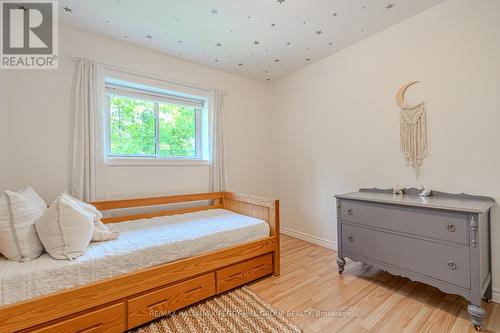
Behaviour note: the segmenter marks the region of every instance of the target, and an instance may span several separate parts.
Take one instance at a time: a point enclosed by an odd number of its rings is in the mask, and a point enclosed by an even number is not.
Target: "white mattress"
[[[65,289],[120,275],[156,265],[255,240],[269,236],[269,226],[265,221],[220,209],[205,211],[112,224],[112,227],[120,231],[119,238],[111,241],[91,243],[86,253],[73,261],[53,259],[46,253],[35,260],[23,263],[10,261],[0,256],[0,305],[4,305]]]

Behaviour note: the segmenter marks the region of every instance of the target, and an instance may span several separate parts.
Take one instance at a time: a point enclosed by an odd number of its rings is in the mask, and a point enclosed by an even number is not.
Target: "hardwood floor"
[[[445,294],[437,289],[405,278],[394,276],[360,263],[349,262],[343,275],[338,274],[336,262],[336,252],[328,249],[287,236],[282,235],[281,244],[281,275],[266,278],[252,283],[249,287],[280,311],[297,311],[287,315],[291,320],[302,328],[305,332],[406,332],[475,332],[466,310],[466,301],[462,297]],[[488,317],[482,331],[500,332],[500,304],[484,304]]]

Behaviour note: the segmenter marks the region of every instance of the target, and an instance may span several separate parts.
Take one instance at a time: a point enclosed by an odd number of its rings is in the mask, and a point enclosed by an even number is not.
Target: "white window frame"
[[[105,83],[105,99],[104,104],[106,141],[104,150],[105,156],[104,160],[106,165],[179,165],[209,165],[208,157],[206,153],[208,143],[207,112],[207,98],[203,97],[193,96],[170,90],[166,91],[153,87],[146,86],[129,82],[125,82],[111,78],[106,78]],[[155,126],[155,155],[127,155],[111,154],[111,148],[110,95],[136,98],[154,102]],[[163,156],[159,155],[160,148],[159,131],[159,105],[162,103],[169,104],[188,105],[195,107],[195,155],[191,156]]]

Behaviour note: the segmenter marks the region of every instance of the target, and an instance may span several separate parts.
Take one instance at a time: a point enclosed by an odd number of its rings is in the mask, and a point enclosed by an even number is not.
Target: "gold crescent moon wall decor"
[[[396,95],[396,101],[401,109],[400,114],[400,147],[407,164],[415,169],[417,178],[419,177],[423,161],[428,152],[427,145],[427,131],[426,108],[425,102],[412,106],[407,105],[405,101],[405,93],[408,88],[419,81],[412,81],[403,85],[398,91]]]
[[[419,82],[420,81],[412,81],[403,85],[399,90],[396,96],[396,100],[398,105],[403,109],[414,109],[421,105],[422,103],[419,104],[414,106],[410,106],[406,104],[404,97],[406,90],[411,86]]]

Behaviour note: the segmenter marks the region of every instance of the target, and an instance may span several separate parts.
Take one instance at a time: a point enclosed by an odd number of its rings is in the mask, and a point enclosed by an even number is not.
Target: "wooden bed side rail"
[[[223,199],[223,192],[214,192],[210,193],[203,193],[156,197],[132,199],[128,199],[105,201],[91,202],[98,210],[109,210],[125,208],[131,208],[162,205],[178,203],[183,203],[197,201],[212,200]]]
[[[181,195],[131,199],[91,202],[99,210],[106,211],[118,209],[143,207],[185,203],[209,200],[213,202],[209,205],[204,204],[200,206],[191,207],[128,215],[115,216],[103,218],[101,222],[108,223],[114,223],[118,222],[178,214],[193,212],[212,209],[223,208],[245,215],[262,219],[269,223],[271,231],[271,236],[277,234],[279,230],[279,202],[280,201],[246,194],[241,194],[229,192],[213,192],[211,193],[204,193]]]
[[[102,223],[115,223],[125,221],[164,216],[194,212],[219,208],[223,208],[222,204],[218,203],[223,197],[223,192],[213,192],[211,193],[204,193],[181,195],[154,197],[147,198],[127,199],[95,202],[91,202],[96,208],[103,211],[127,208],[134,208],[154,206],[202,201],[214,201],[212,205],[207,205],[168,210],[164,210],[153,212],[106,217],[102,219]]]
[[[214,205],[192,207],[179,209],[167,210],[163,210],[155,212],[127,215],[106,217],[101,219],[102,222],[106,224],[109,223],[117,223],[119,222],[135,220],[149,218],[165,216],[195,212],[213,209],[223,208],[223,205],[219,204],[212,204]]]
[[[272,199],[245,194],[241,194],[230,192],[214,192],[210,193],[205,193],[181,195],[144,198],[91,202],[97,209],[104,211],[118,209],[165,205],[169,204],[211,200],[215,201],[210,205],[192,207],[154,212],[112,217],[101,219],[105,223],[111,223],[129,220],[186,213],[210,209],[223,208],[234,212],[264,220],[270,225],[271,236],[275,235],[279,236],[279,200]]]

